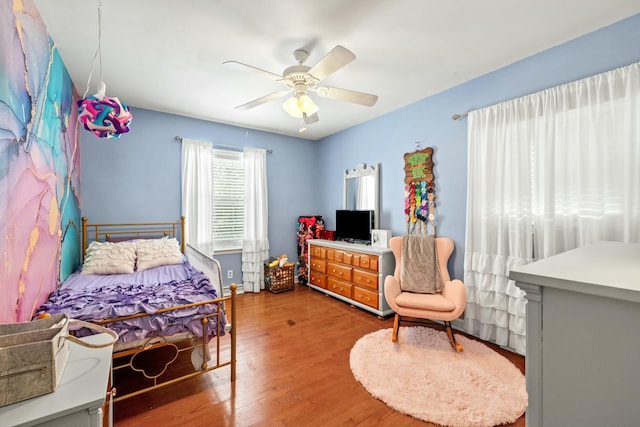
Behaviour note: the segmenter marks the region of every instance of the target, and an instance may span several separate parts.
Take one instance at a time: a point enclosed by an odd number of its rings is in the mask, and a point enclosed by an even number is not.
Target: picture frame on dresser
[[[392,236],[391,230],[387,230],[373,229],[371,232],[371,245],[374,247],[388,248],[390,239]]]

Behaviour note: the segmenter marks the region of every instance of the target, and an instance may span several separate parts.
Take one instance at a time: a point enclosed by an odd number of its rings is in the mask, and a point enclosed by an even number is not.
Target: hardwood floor
[[[355,342],[367,333],[392,326],[393,318],[381,320],[372,314],[303,286],[296,285],[294,290],[276,295],[265,291],[258,294],[249,293],[238,296],[237,377],[235,384],[229,381],[230,369],[226,367],[189,380],[119,402],[114,405],[114,425],[118,427],[139,426],[270,426],[434,426],[397,412],[371,396],[354,378],[349,368],[349,353]],[[505,356],[524,372],[524,358],[490,345]],[[523,416],[510,426],[525,427]]]

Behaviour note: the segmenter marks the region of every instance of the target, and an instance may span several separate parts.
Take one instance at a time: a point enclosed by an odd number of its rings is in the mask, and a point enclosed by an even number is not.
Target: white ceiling
[[[455,0],[323,0],[314,2],[297,0],[102,0],[102,74],[99,59],[95,64],[90,93],[94,93],[101,76],[107,86],[107,94],[131,106],[316,140],[379,116],[519,60],[640,12],[640,2],[636,0],[587,1],[581,0],[540,0],[532,1],[496,0],[475,1]],[[311,51],[306,65],[313,66],[336,45],[342,45],[355,53],[357,59],[324,80],[323,84],[379,95],[379,100],[372,108],[311,95],[319,106],[319,122],[307,126],[307,133],[299,134],[300,121],[283,112],[282,98],[244,112],[233,108],[283,88],[281,84],[256,73],[237,70],[222,63],[229,60],[238,61],[278,74],[295,63],[292,51],[302,48]],[[81,97],[86,89],[93,57],[98,46],[98,0],[35,0]]]

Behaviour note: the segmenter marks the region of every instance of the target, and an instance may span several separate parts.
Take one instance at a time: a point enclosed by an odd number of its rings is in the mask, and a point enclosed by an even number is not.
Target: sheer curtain
[[[258,292],[264,288],[264,270],[263,263],[269,258],[267,181],[266,170],[266,150],[245,147],[244,151],[245,171],[245,188],[244,233],[242,257],[243,285],[246,292]]]
[[[362,176],[357,179],[356,204],[356,209],[375,209],[375,178],[372,176]]]
[[[467,305],[464,322],[468,332],[525,354],[526,303],[523,292],[507,279],[511,268],[601,240],[640,242],[640,227],[637,219],[640,215],[640,63],[628,66],[470,113],[468,119],[468,184],[464,279],[467,290]]]
[[[209,243],[211,239],[212,220],[211,215],[211,193],[212,183],[210,178],[212,174],[212,158],[211,153],[212,147],[210,143],[187,139],[182,139],[182,166],[181,170],[182,180],[182,211],[185,218],[185,234],[183,238],[185,243]]]

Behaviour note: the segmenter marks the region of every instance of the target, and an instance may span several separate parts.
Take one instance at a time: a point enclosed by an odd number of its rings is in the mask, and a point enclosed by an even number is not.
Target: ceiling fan
[[[247,110],[293,93],[291,97],[283,104],[283,108],[292,116],[298,118],[303,118],[306,124],[316,123],[319,119],[317,114],[318,108],[309,96],[307,92],[314,92],[323,97],[349,102],[366,106],[374,106],[379,96],[356,91],[327,86],[319,86],[320,82],[355,59],[355,54],[342,46],[337,45],[314,66],[310,67],[304,64],[310,55],[308,51],[300,49],[294,51],[294,57],[298,64],[287,68],[280,75],[249,65],[235,61],[227,61],[222,63],[236,68],[257,72],[271,79],[282,83],[287,89],[266,95],[244,104],[234,107],[239,110]]]

